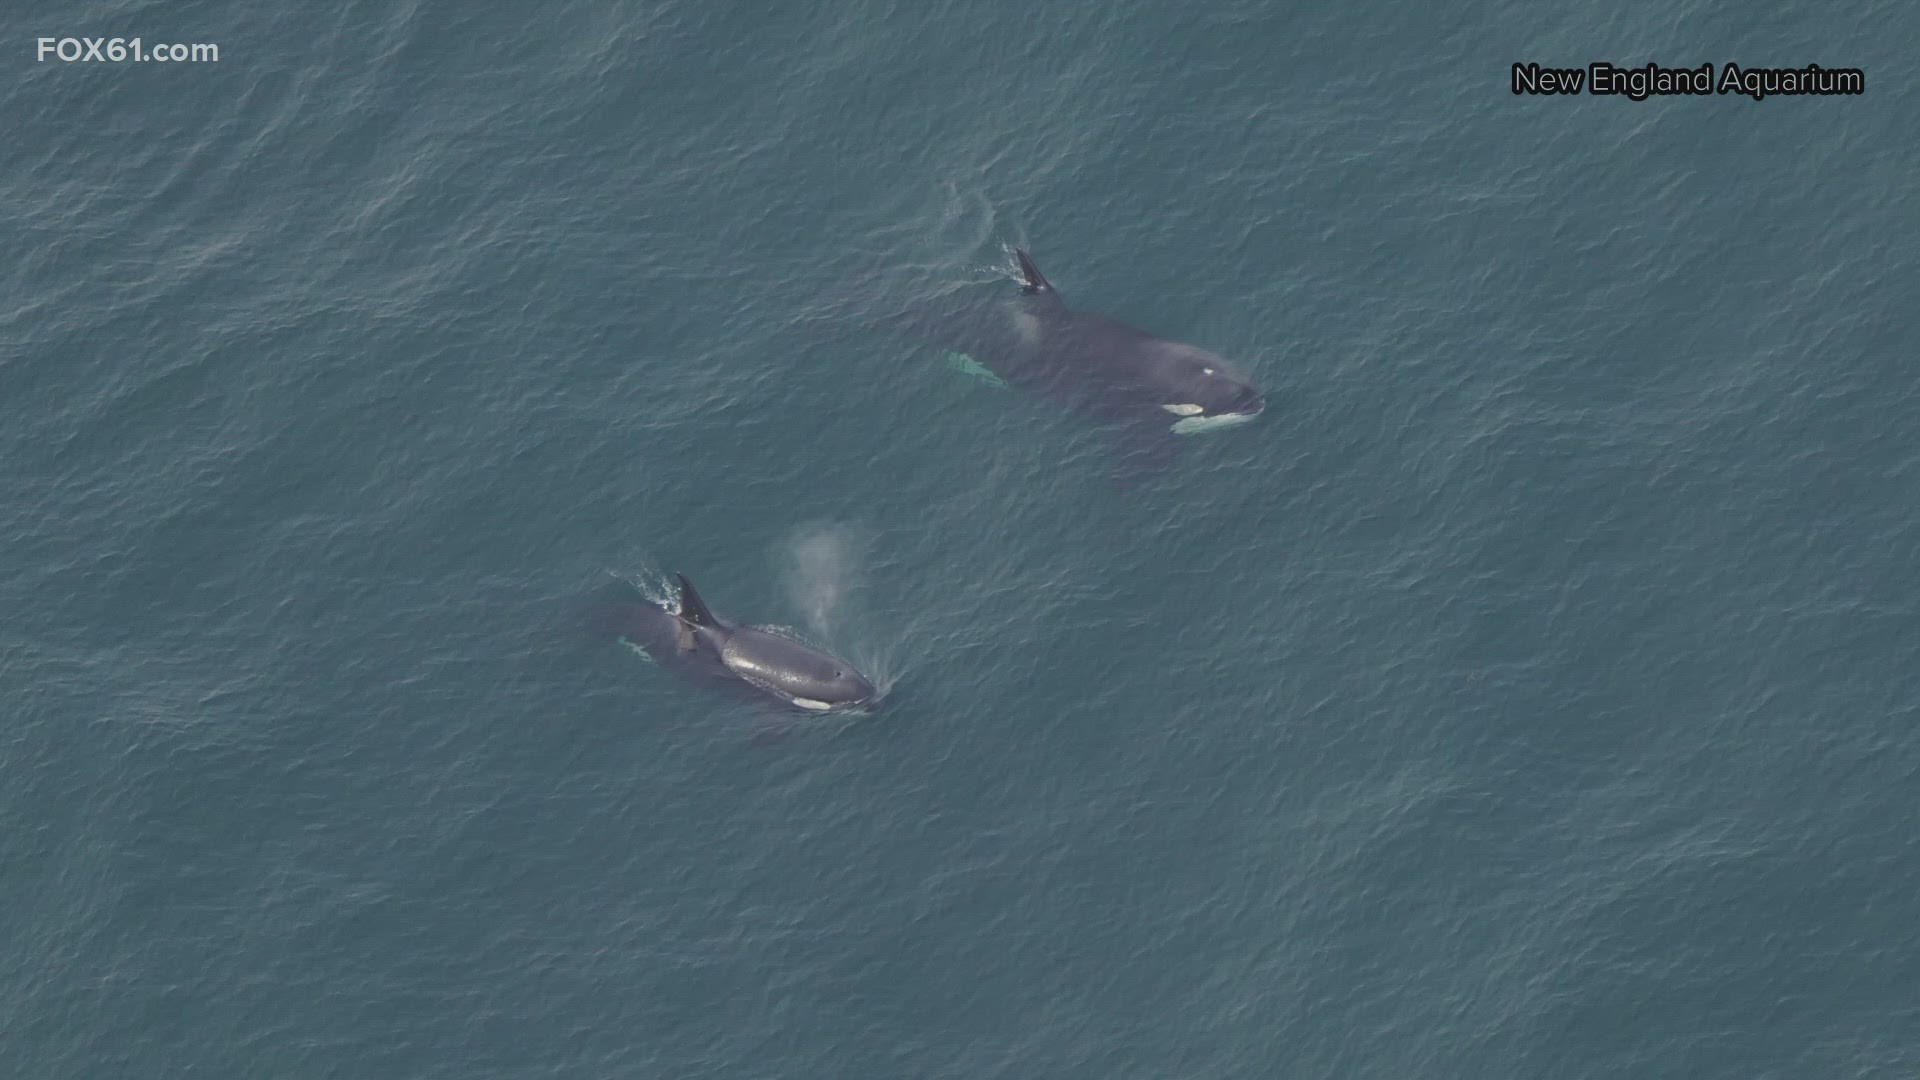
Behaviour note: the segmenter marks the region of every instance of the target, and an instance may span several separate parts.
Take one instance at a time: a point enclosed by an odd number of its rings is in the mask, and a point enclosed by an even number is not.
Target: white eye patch
[[[1186,403],[1188,404],[1164,404],[1160,407],[1174,415],[1186,417],[1194,416],[1204,412],[1204,408],[1197,404]]]
[[[1210,367],[1204,367],[1202,370],[1204,375],[1211,376],[1216,374],[1215,368]]]

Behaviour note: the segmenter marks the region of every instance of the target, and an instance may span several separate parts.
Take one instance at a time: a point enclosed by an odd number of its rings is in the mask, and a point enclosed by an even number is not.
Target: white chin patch
[[[1255,414],[1251,413],[1230,413],[1211,416],[1201,416],[1193,415],[1172,424],[1172,432],[1177,435],[1194,435],[1212,432],[1240,425],[1252,420]]]
[[[1180,417],[1194,417],[1204,412],[1204,408],[1197,404],[1163,404],[1161,407],[1168,412]]]
[[[833,707],[830,703],[801,697],[795,697],[791,699],[792,703],[799,707],[814,711],[827,711]]]

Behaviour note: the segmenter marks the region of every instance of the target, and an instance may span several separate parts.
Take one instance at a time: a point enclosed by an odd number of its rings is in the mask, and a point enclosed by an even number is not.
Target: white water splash
[[[640,569],[633,571],[608,571],[609,575],[631,585],[639,591],[651,602],[669,612],[678,611],[678,586],[672,575],[661,569],[652,559],[644,559]]]

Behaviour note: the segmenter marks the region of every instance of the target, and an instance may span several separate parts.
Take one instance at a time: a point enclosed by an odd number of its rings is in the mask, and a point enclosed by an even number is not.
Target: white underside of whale
[[[1183,436],[1209,433],[1241,425],[1253,419],[1255,413],[1229,413],[1210,416],[1202,415],[1204,407],[1195,403],[1170,403],[1159,406],[1167,412],[1182,418],[1174,423],[1171,429],[1174,434]],[[1006,381],[988,368],[964,353],[949,351],[944,354],[947,364],[955,370],[998,387],[1007,387]]]
[[[1173,423],[1171,430],[1174,434],[1183,436],[1209,433],[1241,425],[1252,420],[1256,414],[1252,413],[1229,413],[1210,416],[1192,415]]]

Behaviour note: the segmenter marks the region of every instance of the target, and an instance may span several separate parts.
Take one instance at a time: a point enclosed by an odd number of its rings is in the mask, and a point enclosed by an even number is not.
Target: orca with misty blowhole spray
[[[596,615],[597,624],[652,660],[682,676],[698,682],[745,687],[806,712],[819,714],[845,712],[875,705],[879,694],[875,684],[845,661],[776,628],[741,624],[713,614],[685,575],[679,573],[677,597],[671,608],[636,595],[604,604]]]

